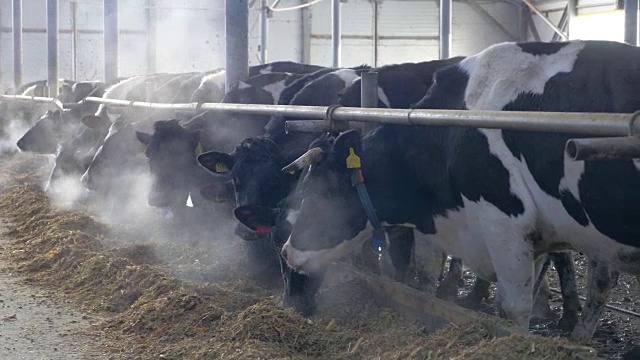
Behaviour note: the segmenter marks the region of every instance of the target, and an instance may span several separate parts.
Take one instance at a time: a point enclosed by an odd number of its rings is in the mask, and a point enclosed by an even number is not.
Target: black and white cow
[[[533,263],[538,256],[554,250],[574,249],[584,253],[592,260],[588,298],[582,317],[571,336],[582,341],[590,339],[603,306],[619,271],[640,275],[640,225],[634,219],[640,201],[640,172],[632,161],[573,161],[563,154],[567,139],[585,135],[544,133],[436,126],[431,127],[383,125],[362,139],[358,131],[348,131],[335,138],[317,142],[303,157],[305,163],[313,164],[304,184],[304,198],[290,237],[282,250],[288,264],[296,270],[311,272],[324,268],[328,262],[343,256],[373,232],[351,180],[358,170],[347,168],[347,164],[358,165],[356,155],[360,158],[366,186],[378,215],[384,223],[413,225],[421,235],[417,241],[431,241],[448,253],[460,257],[483,279],[498,282],[497,303],[500,311],[524,329],[528,329],[535,279]],[[507,43],[496,45],[449,68],[439,71],[428,94],[416,107],[434,109],[509,110],[518,111],[633,112],[640,107],[640,49],[619,43],[596,41],[571,41],[564,43]]]
[[[239,222],[235,233],[246,240],[265,241],[265,235],[277,249],[281,249],[288,236],[292,224],[286,217],[286,206],[296,203],[293,192],[300,173],[281,173],[280,169],[305,152],[309,145],[319,135],[315,134],[285,133],[285,118],[274,116],[266,127],[266,133],[261,137],[244,139],[230,154],[213,151],[201,154],[198,159],[201,165],[220,178],[221,182],[216,188],[220,192],[212,192],[207,196],[213,199],[228,198],[229,192],[233,192],[237,208],[235,214]],[[297,80],[284,90],[280,98],[280,104],[328,106],[338,103],[340,94],[360,77],[359,73],[370,69],[363,66],[353,69],[321,70]],[[311,314],[315,306],[314,297],[323,277],[317,273],[310,277],[293,271],[281,260],[285,288],[283,302],[285,306],[292,306],[304,314]],[[442,67],[455,62],[452,61],[436,62]],[[433,64],[430,76],[424,76],[430,79],[438,66]],[[419,100],[424,94],[413,97]],[[392,246],[392,253],[398,246]]]

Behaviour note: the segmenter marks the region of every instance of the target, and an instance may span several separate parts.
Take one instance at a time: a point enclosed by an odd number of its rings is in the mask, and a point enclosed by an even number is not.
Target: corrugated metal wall
[[[439,12],[438,2],[432,0],[396,1],[384,0],[379,7],[379,53],[378,64],[382,65],[395,63],[421,61],[438,58]],[[342,5],[343,22],[342,27],[343,37],[342,62],[343,66],[354,66],[364,63],[371,64],[373,60],[373,9],[370,0],[350,0]],[[466,3],[454,2],[452,13],[452,56],[473,54],[492,44],[511,40],[507,36],[483,19]],[[314,6],[312,20],[311,61],[323,65],[331,65],[330,14],[331,4],[329,0]],[[517,36],[519,27],[518,16],[519,8],[509,3],[478,1],[485,10],[491,14],[513,34]]]
[[[224,66],[224,0],[156,0],[157,36],[156,72],[177,72],[212,69]],[[432,0],[385,0],[379,4],[379,65],[438,58],[438,2]],[[330,32],[330,0],[310,7],[309,29],[311,36],[307,49],[303,48],[302,33],[303,16],[300,10],[281,12],[275,12],[269,22],[268,61],[287,60],[302,61],[305,53],[312,64],[331,65]],[[78,80],[103,79],[102,0],[79,0],[76,9],[76,23],[78,30],[76,54],[76,71]],[[145,21],[147,15],[146,0],[120,0],[120,76],[147,73]],[[370,0],[348,0],[342,7],[343,50],[342,62],[345,67],[373,62],[373,8]],[[46,0],[24,0],[23,25],[26,30],[23,36],[23,52],[24,82],[46,78]],[[452,34],[453,40],[452,55],[472,54],[491,44],[508,40],[506,36],[482,19],[466,3],[454,2]],[[13,86],[13,61],[11,0],[0,0],[0,82],[3,90]],[[71,16],[70,3],[74,0],[59,0],[59,27],[61,31],[59,43],[59,77],[72,78]],[[518,7],[505,3],[485,0],[480,4],[515,35],[518,28]],[[260,30],[258,0],[250,0],[251,7],[249,19],[249,55],[251,64],[258,64]],[[304,0],[282,0],[278,8],[300,5]]]

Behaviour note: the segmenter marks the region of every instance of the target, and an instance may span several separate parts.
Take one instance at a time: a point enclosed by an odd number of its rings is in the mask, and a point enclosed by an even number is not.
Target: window
[[[607,40],[624,42],[624,11],[612,11],[610,12],[600,13],[576,16],[571,19],[570,23],[569,36],[571,40],[575,39],[590,40]]]

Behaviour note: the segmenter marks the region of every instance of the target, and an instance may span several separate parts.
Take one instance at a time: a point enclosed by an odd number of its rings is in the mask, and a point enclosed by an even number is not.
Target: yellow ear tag
[[[361,164],[360,157],[356,155],[354,150],[353,148],[349,148],[349,154],[346,159],[346,164],[347,168],[352,169],[357,169],[361,168]]]
[[[139,143],[141,144],[142,151],[145,152],[146,152],[147,146],[147,145],[143,143]]]
[[[224,173],[229,171],[229,170],[226,164],[224,163],[219,162],[215,164],[215,169],[216,173]]]
[[[202,143],[198,143],[198,144],[195,150],[195,154],[198,155],[202,153],[203,152],[203,148],[201,144]]]
[[[292,170],[288,171],[289,174],[294,175],[296,171],[295,170]]]

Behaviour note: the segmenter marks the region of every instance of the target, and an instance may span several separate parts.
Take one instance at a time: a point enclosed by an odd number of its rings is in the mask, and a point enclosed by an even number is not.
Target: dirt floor
[[[0,309],[0,359],[74,359],[78,358],[131,359],[527,359],[633,359],[624,354],[638,344],[638,320],[609,312],[599,327],[595,340],[587,347],[549,336],[521,335],[496,339],[486,326],[478,323],[461,326],[448,326],[436,331],[430,323],[409,318],[375,303],[372,296],[362,284],[355,282],[327,282],[318,295],[318,315],[307,319],[279,306],[279,286],[278,282],[257,284],[248,277],[243,243],[228,235],[229,229],[198,242],[171,226],[160,216],[140,218],[126,224],[106,223],[89,208],[69,210],[56,207],[41,190],[49,161],[44,157],[19,154],[0,159],[0,215],[4,232],[0,239]],[[624,278],[615,293],[611,303],[639,312],[640,290],[635,280]],[[550,330],[540,332],[546,335],[558,335]],[[558,296],[554,296],[554,306],[559,306]]]

